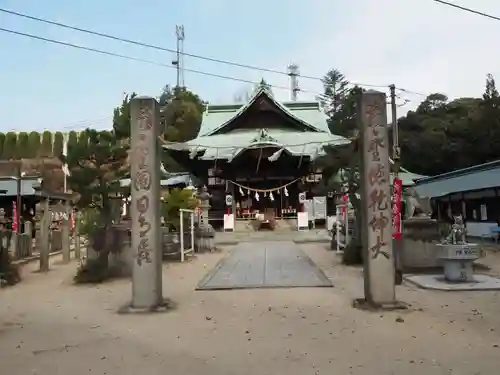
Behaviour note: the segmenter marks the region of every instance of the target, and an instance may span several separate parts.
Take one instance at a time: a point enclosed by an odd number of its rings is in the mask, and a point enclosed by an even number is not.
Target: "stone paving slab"
[[[254,243],[244,242],[237,245],[229,255],[220,262],[213,270],[209,272],[199,284],[197,290],[212,290],[258,288],[303,287],[333,287],[332,283],[325,275],[299,247],[294,242],[258,242]]]
[[[404,277],[405,280],[423,289],[447,291],[483,291],[500,290],[500,279],[488,275],[474,274],[474,282],[452,283],[446,282],[443,275],[408,275]]]

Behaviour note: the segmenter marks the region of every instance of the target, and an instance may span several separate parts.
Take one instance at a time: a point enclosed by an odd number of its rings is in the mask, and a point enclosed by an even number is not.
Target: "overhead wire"
[[[3,8],[0,8],[0,12],[55,26],[96,36],[108,39],[166,52],[174,53],[193,58],[242,68],[276,74],[288,76],[289,73],[282,71],[249,64],[245,64],[232,61],[179,51],[173,49],[117,36],[88,29],[74,26],[59,22],[54,21],[39,17],[37,17]],[[388,84],[384,85],[359,83],[355,82],[350,82],[351,85],[363,87],[384,88],[389,86]],[[322,82],[324,78],[300,74],[301,79],[317,80]]]
[[[496,16],[480,11],[467,7],[447,1],[439,0],[430,0],[437,3],[467,12],[484,17],[488,18],[493,20],[500,21],[500,17]]]
[[[112,52],[84,46],[49,38],[4,28],[0,26],[0,31],[30,38],[64,46],[96,53],[115,57],[133,61],[145,63],[153,65],[175,69],[175,67],[171,65],[154,61]],[[184,68],[184,71],[206,76],[246,83],[257,85],[260,82],[241,78],[198,70]],[[290,88],[288,87],[271,84],[267,84],[271,87],[284,90],[290,90]],[[307,90],[301,90],[301,92],[314,94],[315,95],[323,95],[320,93]]]
[[[75,131],[80,130],[89,126],[106,121],[107,120],[111,120],[113,116],[104,116],[99,118],[93,119],[88,119],[71,122],[67,123],[57,126],[55,126],[56,131],[66,130],[67,131]],[[18,132],[18,130],[14,129],[12,129],[8,131],[14,132]],[[27,131],[37,131],[34,129],[32,130],[24,130]]]

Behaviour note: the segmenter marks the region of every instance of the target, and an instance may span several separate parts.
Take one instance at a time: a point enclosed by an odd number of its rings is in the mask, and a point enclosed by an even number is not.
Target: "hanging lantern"
[[[271,201],[274,201],[274,197],[272,193],[273,192],[270,192],[269,197]]]
[[[287,198],[289,196],[288,191],[288,190],[285,185],[284,190],[284,194]]]
[[[267,194],[268,193],[264,192],[264,197],[268,196],[267,195]]]
[[[244,196],[245,195],[240,185],[239,190],[239,192],[241,196]]]
[[[255,194],[255,197],[256,201],[259,201],[259,195],[257,191]]]
[[[250,189],[247,189],[247,195],[250,195]]]

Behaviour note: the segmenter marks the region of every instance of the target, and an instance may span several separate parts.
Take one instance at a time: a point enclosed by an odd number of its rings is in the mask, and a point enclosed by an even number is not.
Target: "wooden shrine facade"
[[[317,102],[299,102],[279,103],[268,90],[262,87],[258,89],[248,103],[241,105],[228,105],[208,106],[197,139],[184,143],[171,143],[164,146],[169,155],[193,174],[206,186],[212,196],[211,201],[210,217],[214,220],[222,220],[224,214],[230,212],[235,214],[236,219],[249,219],[260,213],[265,213],[276,218],[294,217],[301,208],[299,193],[311,194],[313,188],[321,179],[321,173],[315,169],[314,162],[315,158],[323,154],[323,147],[327,145],[340,145],[349,143],[347,139],[331,134],[326,123],[326,117]],[[232,197],[230,206],[225,203],[228,194]]]

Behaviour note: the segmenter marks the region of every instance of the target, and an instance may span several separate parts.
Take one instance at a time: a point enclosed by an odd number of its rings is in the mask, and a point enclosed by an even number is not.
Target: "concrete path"
[[[212,270],[205,277],[198,286],[198,290],[235,289],[291,287],[332,287],[331,282],[301,249],[294,242],[267,242],[251,243],[247,242],[238,244],[235,249]]]

